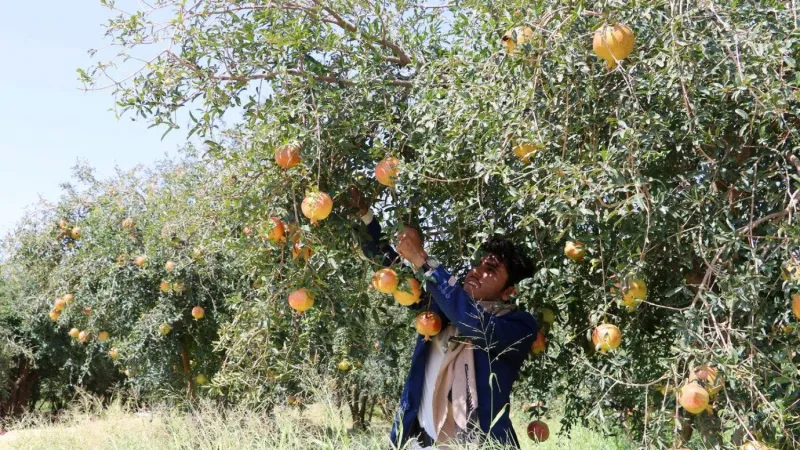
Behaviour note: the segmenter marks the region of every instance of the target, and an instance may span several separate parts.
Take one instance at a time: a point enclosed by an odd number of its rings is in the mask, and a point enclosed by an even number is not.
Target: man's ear
[[[517,294],[516,287],[514,286],[509,286],[501,293],[501,297],[502,301],[507,302],[509,301],[511,297]]]

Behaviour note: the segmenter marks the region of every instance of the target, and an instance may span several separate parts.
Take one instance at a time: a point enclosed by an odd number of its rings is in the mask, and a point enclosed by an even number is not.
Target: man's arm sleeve
[[[495,354],[502,352],[511,347],[517,350],[527,351],[531,344],[535,339],[538,326],[532,316],[527,320],[517,320],[495,315],[487,312],[471,298],[447,271],[441,265],[430,275],[427,287],[435,302],[446,316],[457,328],[462,336],[471,338],[476,346],[487,348]]]

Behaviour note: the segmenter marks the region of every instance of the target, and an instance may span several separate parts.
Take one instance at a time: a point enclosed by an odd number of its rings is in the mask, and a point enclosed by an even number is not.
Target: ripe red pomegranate
[[[205,313],[204,308],[200,306],[196,306],[192,308],[191,313],[195,320],[199,320],[203,318]]]
[[[391,294],[397,290],[398,283],[399,281],[396,272],[392,269],[388,268],[384,268],[376,271],[372,278],[372,284],[375,289],[382,293]]]
[[[292,168],[301,161],[300,154],[301,148],[298,143],[291,143],[279,147],[275,150],[274,157],[276,162],[281,168],[286,169]]]
[[[601,324],[595,328],[592,334],[592,341],[595,346],[600,352],[604,353],[610,350],[616,349],[621,343],[622,336],[619,328],[612,324]]]
[[[274,244],[278,244],[280,242],[284,239],[285,232],[285,228],[283,222],[279,218],[275,217],[271,217],[267,225],[265,230],[266,234],[266,239]]]
[[[398,166],[400,162],[398,159],[390,156],[385,158],[378,163],[375,170],[375,174],[376,178],[380,184],[390,187],[394,187],[394,180],[398,172]]]
[[[679,402],[686,411],[692,414],[698,414],[704,411],[708,407],[709,401],[709,394],[697,381],[693,381],[680,388],[679,393]]]
[[[415,319],[415,327],[418,333],[424,336],[425,341],[429,341],[431,336],[435,336],[441,331],[442,323],[441,319],[435,312],[427,311],[419,314]]]
[[[549,437],[549,428],[547,424],[543,422],[537,420],[530,423],[527,428],[527,433],[529,438],[537,442],[542,442],[546,441]]]
[[[290,307],[296,311],[302,313],[306,311],[312,307],[314,303],[314,299],[313,294],[304,288],[301,288],[290,293],[288,300]]]
[[[301,208],[304,215],[311,220],[312,224],[316,225],[319,220],[324,220],[330,215],[333,206],[333,202],[331,198],[327,193],[321,192],[314,192],[307,195],[301,203]]]
[[[546,349],[546,340],[545,336],[543,332],[539,331],[537,334],[536,340],[532,343],[531,351],[534,355],[538,355]]]

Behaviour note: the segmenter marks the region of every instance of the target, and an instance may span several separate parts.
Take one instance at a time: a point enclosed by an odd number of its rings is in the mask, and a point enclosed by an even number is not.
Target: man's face
[[[500,300],[507,301],[508,297],[513,291],[513,287],[505,288],[508,281],[508,274],[506,266],[493,255],[490,254],[482,257],[479,264],[470,270],[464,280],[463,288],[474,300],[489,301],[496,301]]]

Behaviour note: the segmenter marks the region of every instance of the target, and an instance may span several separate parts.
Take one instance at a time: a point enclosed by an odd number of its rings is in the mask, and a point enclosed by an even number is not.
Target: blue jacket
[[[433,301],[423,301],[411,307],[417,310],[429,305],[429,309],[441,316],[443,328],[453,323],[462,336],[471,338],[474,346],[474,354],[479,424],[483,433],[504,444],[520,447],[509,416],[511,391],[538,331],[538,326],[533,316],[526,312],[516,310],[501,316],[496,316],[484,311],[441,265],[433,273],[425,285]],[[411,437],[419,432],[417,414],[421,406],[425,376],[425,366],[432,343],[418,336],[409,371],[400,401],[400,407],[390,435],[393,444],[400,448]],[[384,254],[384,264],[397,260],[397,253],[387,244],[381,244],[381,229],[376,219],[367,226],[371,241],[364,246],[366,252]],[[489,377],[493,372],[496,378]]]

